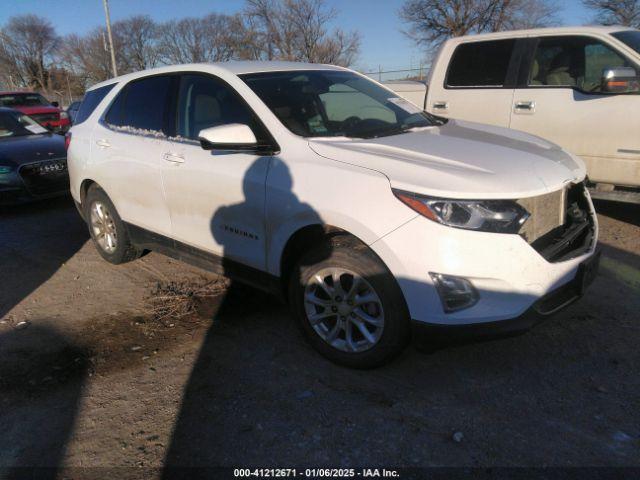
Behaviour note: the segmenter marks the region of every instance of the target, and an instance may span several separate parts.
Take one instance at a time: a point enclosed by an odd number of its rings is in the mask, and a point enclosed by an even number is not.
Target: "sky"
[[[417,68],[425,55],[425,51],[415,46],[402,32],[404,26],[397,15],[403,0],[325,0],[340,13],[332,25],[347,30],[358,30],[361,35],[361,52],[354,67],[362,71],[391,70]],[[104,12],[101,0],[0,0],[0,25],[13,15],[32,13],[45,17],[53,24],[60,35],[71,33],[83,34],[98,26],[104,25]],[[109,0],[112,22],[137,14],[148,14],[158,22],[188,16],[196,16],[211,12],[232,14],[240,11],[245,3],[241,0]],[[576,25],[589,23],[592,15],[582,7],[580,0],[557,0],[558,16],[564,25]]]

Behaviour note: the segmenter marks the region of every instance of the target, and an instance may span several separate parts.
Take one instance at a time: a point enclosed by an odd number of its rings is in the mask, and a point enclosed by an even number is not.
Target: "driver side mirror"
[[[246,152],[263,153],[268,154],[269,151],[273,151],[273,147],[269,145],[263,145],[259,144],[251,128],[248,125],[235,123],[206,128],[200,131],[198,137],[202,148],[206,150],[217,150]]]
[[[51,105],[54,107],[58,108],[59,106],[59,102],[55,101],[54,101],[50,103],[52,104]]]
[[[608,93],[632,93],[640,91],[640,83],[636,69],[629,67],[617,67],[615,68],[608,68],[603,71],[602,84],[602,91]]]

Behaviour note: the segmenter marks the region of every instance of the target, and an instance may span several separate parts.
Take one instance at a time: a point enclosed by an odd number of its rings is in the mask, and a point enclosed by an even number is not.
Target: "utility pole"
[[[117,68],[116,64],[114,47],[113,42],[111,27],[110,17],[108,4],[108,0],[103,0],[104,7],[106,19],[106,25],[108,38],[110,51],[112,67],[113,76],[116,77],[118,76]]]

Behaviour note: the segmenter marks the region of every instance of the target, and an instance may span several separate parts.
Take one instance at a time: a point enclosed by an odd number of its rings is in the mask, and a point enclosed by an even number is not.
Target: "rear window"
[[[503,87],[505,83],[513,49],[515,44],[515,39],[484,42],[478,42],[461,44],[456,48],[451,61],[446,81],[446,86],[457,87]]]
[[[87,92],[79,107],[74,123],[76,125],[85,121],[93,112],[97,106],[112,89],[116,85],[114,84],[107,85]]]
[[[106,122],[112,126],[148,132],[162,132],[165,119],[165,107],[170,89],[172,77],[167,75],[150,77],[134,81],[125,86],[114,101],[105,118]]]
[[[31,93],[17,93],[13,94],[8,94],[0,96],[0,106],[9,108],[18,107],[45,106],[49,106],[50,104],[44,97],[39,94]]]

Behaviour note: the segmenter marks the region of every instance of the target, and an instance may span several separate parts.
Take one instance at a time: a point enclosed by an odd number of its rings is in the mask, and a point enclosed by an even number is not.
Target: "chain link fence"
[[[364,74],[380,82],[399,80],[403,80],[426,81],[429,71],[429,66],[425,65],[417,68],[402,69],[396,70],[382,70],[381,68],[376,71],[361,72]]]

